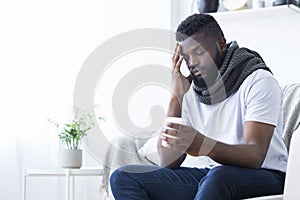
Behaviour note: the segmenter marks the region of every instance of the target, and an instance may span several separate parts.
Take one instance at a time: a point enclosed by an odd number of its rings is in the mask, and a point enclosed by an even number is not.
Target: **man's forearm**
[[[260,168],[265,158],[266,154],[266,150],[257,144],[228,144],[217,141],[205,136],[199,132],[190,148],[188,154],[195,156],[208,156],[212,159],[221,164],[231,165],[250,168],[256,169]]]
[[[259,147],[255,144],[251,144],[231,145],[218,142],[217,142],[215,146],[211,152],[207,155],[210,157],[214,160],[221,164],[232,165],[249,168],[255,169],[259,169],[264,161],[265,155],[258,151]]]
[[[173,95],[170,100],[168,109],[167,113],[167,117],[181,117],[181,108],[183,97],[181,96],[177,96]]]
[[[183,153],[173,151],[161,146],[161,140],[159,140],[158,143],[158,150],[160,155],[161,165],[161,166],[170,168],[174,169],[179,168],[182,162],[184,161],[186,154],[181,154]],[[170,101],[168,110],[167,115],[169,117],[181,117],[181,113],[182,97],[179,97],[173,96]]]

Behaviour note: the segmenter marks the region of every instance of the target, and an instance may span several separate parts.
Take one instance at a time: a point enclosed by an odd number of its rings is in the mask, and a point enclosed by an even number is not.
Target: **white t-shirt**
[[[229,144],[243,144],[244,128],[245,121],[255,121],[273,125],[276,126],[266,157],[262,166],[262,168],[273,169],[285,172],[287,163],[287,151],[282,138],[282,125],[283,121],[282,116],[282,91],[274,77],[266,70],[259,69],[248,76],[241,85],[238,91],[223,101],[213,105],[207,105],[200,102],[192,87],[191,87],[189,91],[185,94],[182,107],[182,117],[188,120],[191,126],[203,134],[218,141]],[[207,157],[211,167],[218,163]],[[186,158],[189,160],[196,158]]]

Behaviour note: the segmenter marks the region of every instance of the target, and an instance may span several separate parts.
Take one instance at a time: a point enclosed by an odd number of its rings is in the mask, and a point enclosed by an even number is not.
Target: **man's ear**
[[[223,37],[222,37],[218,39],[217,42],[217,46],[219,51],[223,53],[227,50],[227,48],[226,39]]]

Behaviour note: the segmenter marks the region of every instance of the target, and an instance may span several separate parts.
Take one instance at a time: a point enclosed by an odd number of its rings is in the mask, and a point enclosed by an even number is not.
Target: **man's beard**
[[[214,62],[209,66],[203,66],[202,68],[206,69],[205,77],[202,77],[202,75],[198,76],[194,76],[193,69],[198,67],[197,66],[190,68],[190,72],[194,85],[200,88],[207,88],[213,85],[215,82],[218,76],[219,72],[218,70],[220,69],[223,59],[223,57],[219,51],[217,51],[213,59]]]

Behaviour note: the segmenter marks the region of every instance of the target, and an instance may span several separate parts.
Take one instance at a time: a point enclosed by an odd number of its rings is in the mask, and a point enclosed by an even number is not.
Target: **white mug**
[[[188,121],[187,120],[180,117],[168,117],[165,119],[165,123],[170,123],[182,125],[189,125]],[[181,139],[181,138],[171,135],[170,135],[166,133],[162,133],[163,136],[173,139]],[[162,146],[166,147],[167,146],[167,142],[163,140],[162,141]],[[165,128],[169,130],[175,130],[176,132],[176,129],[169,127],[166,126]]]
[[[166,117],[165,122],[168,123],[172,123],[181,125],[185,125],[188,126],[189,124],[187,120],[183,118],[179,117]]]

